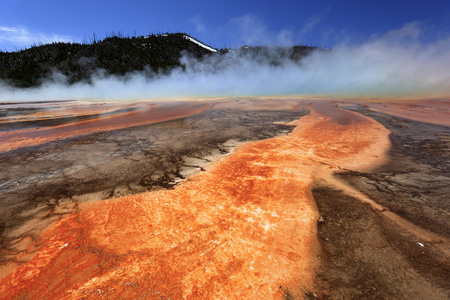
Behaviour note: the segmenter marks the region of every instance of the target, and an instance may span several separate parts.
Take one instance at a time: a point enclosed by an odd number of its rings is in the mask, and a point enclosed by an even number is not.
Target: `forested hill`
[[[223,55],[233,51],[225,49],[217,50],[183,33],[173,33],[134,37],[121,37],[113,36],[100,41],[94,41],[90,44],[70,43],[55,43],[37,46],[14,52],[0,52],[0,79],[11,86],[23,88],[37,86],[56,73],[65,74],[67,82],[71,84],[82,81],[89,82],[91,76],[100,70],[106,74],[123,75],[136,71],[146,71],[149,76],[156,73],[166,72],[175,67],[181,66],[180,59],[184,53],[196,58],[214,55]],[[299,60],[315,48],[306,46],[297,46],[288,48],[277,48],[277,53],[281,56],[287,56],[291,59]],[[269,56],[268,47],[255,47],[243,46],[239,52],[254,55]]]

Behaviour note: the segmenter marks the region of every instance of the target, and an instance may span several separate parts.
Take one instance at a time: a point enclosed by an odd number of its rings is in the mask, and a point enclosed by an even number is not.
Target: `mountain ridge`
[[[18,88],[26,88],[38,86],[49,80],[55,80],[55,74],[63,75],[65,81],[69,84],[84,82],[90,83],[93,76],[99,73],[99,70],[107,75],[125,76],[127,74],[135,72],[143,72],[150,77],[156,74],[168,74],[173,68],[184,67],[180,60],[184,55],[200,60],[213,55],[221,56],[230,54],[264,58],[269,60],[276,65],[279,58],[287,58],[297,61],[310,53],[316,47],[304,46],[283,47],[243,46],[238,49],[239,54],[230,49],[216,49],[196,39],[185,33],[168,33],[134,37],[120,37],[115,35],[99,41],[95,39],[89,44],[55,42],[13,52],[0,52],[0,80],[10,86]]]

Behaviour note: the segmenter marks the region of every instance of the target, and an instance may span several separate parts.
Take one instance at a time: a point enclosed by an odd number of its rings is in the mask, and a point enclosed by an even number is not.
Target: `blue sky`
[[[94,33],[102,39],[107,32],[121,32],[125,35],[146,35],[150,33],[171,32],[185,32],[217,48],[240,46],[244,44],[263,45],[271,44],[284,45],[298,44],[319,45],[330,47],[343,43],[354,42],[363,42],[413,22],[419,23],[421,27],[427,29],[423,39],[435,39],[448,34],[450,26],[450,0],[431,0],[427,1],[407,0],[346,0],[342,1],[308,0],[249,1],[235,0],[148,1],[140,0],[119,1],[109,0],[1,0],[0,5],[0,50],[12,51],[33,45],[55,41],[68,41],[81,42],[85,39],[89,41]]]

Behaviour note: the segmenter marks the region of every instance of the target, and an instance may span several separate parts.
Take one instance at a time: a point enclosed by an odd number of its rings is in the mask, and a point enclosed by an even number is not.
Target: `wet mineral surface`
[[[449,205],[449,125],[441,124],[450,110],[443,101],[426,101],[419,108],[429,113],[428,119],[417,113],[401,115],[404,104],[392,103],[353,103],[289,99],[224,99],[207,101],[114,103],[50,102],[0,105],[0,174],[1,232],[0,299],[86,298],[209,299],[239,298],[254,299],[352,298],[443,299],[449,296]],[[386,114],[392,105],[395,116]]]
[[[313,190],[314,198],[321,213],[321,222],[319,222],[319,234],[323,246],[326,269],[321,275],[326,295],[331,298],[406,299],[444,299],[449,297],[450,286],[448,280],[450,273],[450,263],[448,242],[450,231],[450,146],[450,127],[442,124],[442,119],[432,115],[421,115],[419,119],[428,122],[423,122],[378,112],[365,105],[354,105],[345,107],[369,117],[382,124],[391,131],[390,136],[391,145],[387,162],[369,172],[339,171],[335,175],[361,191],[393,213],[419,227],[395,226],[390,222],[386,222],[367,206],[344,194],[340,191],[329,187],[321,186]],[[408,109],[427,108],[426,103],[420,105],[416,103],[406,106],[404,111],[399,110],[400,104],[395,104],[395,113],[412,116]],[[417,235],[416,229],[426,229],[427,235]],[[449,113],[448,107],[444,110],[439,102],[437,106],[445,114]],[[388,105],[383,104],[383,108],[388,111]]]

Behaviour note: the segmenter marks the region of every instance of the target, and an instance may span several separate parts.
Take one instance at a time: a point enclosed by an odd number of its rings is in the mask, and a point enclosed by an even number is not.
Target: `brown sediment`
[[[378,203],[412,223],[437,234],[447,239],[450,237],[450,207],[445,199],[449,192],[450,175],[450,140],[449,127],[427,123],[414,121],[410,119],[398,118],[391,115],[377,112],[361,105],[351,108],[378,121],[391,131],[390,137],[392,144],[389,155],[388,163],[381,166],[375,172],[357,173],[344,171],[339,172],[339,177],[343,179]]]
[[[449,234],[450,207],[447,200],[450,190],[449,127],[414,121],[413,118],[398,118],[392,115],[371,110],[370,103],[364,102],[344,106],[375,120],[391,131],[390,138],[392,145],[388,153],[388,160],[374,169],[362,172],[337,169],[333,180],[325,180],[317,184],[313,193],[321,215],[318,228],[319,238],[322,248],[322,268],[319,274],[319,287],[316,293],[331,299],[391,299],[448,299],[450,295],[450,287],[448,280],[450,275]],[[398,108],[407,101],[398,102]]]
[[[57,222],[44,233],[35,256],[1,281],[0,293],[6,298],[22,297],[33,298],[91,298],[101,296],[112,298],[126,297],[165,298],[231,298],[264,299],[288,297],[301,297],[308,290],[313,288],[320,250],[316,236],[316,224],[318,213],[310,192],[311,186],[321,178],[329,178],[336,169],[343,168],[358,171],[370,169],[385,159],[384,155],[389,147],[388,131],[378,123],[355,113],[342,111],[329,102],[314,102],[311,107],[311,114],[293,123],[298,127],[289,135],[244,145],[233,154],[213,166],[209,171],[199,175],[170,191],[160,191],[84,205],[81,211]]]
[[[126,108],[135,107],[139,107],[139,103],[109,103],[101,102],[95,103],[78,101],[72,100],[74,101],[59,101],[37,102],[21,102],[1,104],[0,109],[0,124],[29,121],[35,121],[59,118],[75,117],[88,115],[103,114]]]
[[[222,108],[220,104],[213,109],[188,117],[147,125],[83,135],[50,142],[45,144],[15,150],[0,154],[0,169],[9,171],[0,173],[0,201],[2,208],[0,212],[0,277],[4,277],[17,266],[29,260],[31,254],[16,255],[25,251],[24,244],[16,241],[27,239],[36,240],[44,229],[57,220],[76,211],[79,203],[87,201],[96,201],[154,190],[172,188],[184,178],[206,170],[209,163],[229,154],[237,144],[247,141],[259,140],[287,134],[294,128],[278,122],[297,119],[308,111],[295,109],[284,111],[251,110],[257,103],[253,102],[239,101],[245,110],[236,107]],[[35,107],[41,107],[40,103]]]
[[[425,243],[431,243],[436,245],[442,253],[449,257],[450,257],[450,242],[440,235],[422,228],[405,219],[393,212],[387,207],[375,201],[360,191],[349,185],[331,176],[332,174],[325,175],[319,179],[321,183],[317,186],[328,186],[343,192],[347,195],[356,199],[363,203],[368,204],[374,212],[378,213],[382,217],[394,224],[399,228],[407,232],[411,235],[415,236],[416,239]]]
[[[199,113],[214,106],[208,103],[173,103],[169,104],[153,103],[152,104],[143,106],[136,110],[115,115],[102,117],[98,119],[79,122],[72,124],[66,124],[57,126],[30,128],[0,132],[0,138],[2,142],[0,145],[0,152],[9,151],[23,147],[32,146],[59,139],[97,132],[106,131],[161,122],[168,120],[180,118]]]
[[[363,103],[371,108],[374,111],[385,113],[395,116],[418,121],[428,123],[450,126],[450,102],[446,100],[411,100],[393,101],[386,100],[382,101],[371,101]]]
[[[322,267],[318,275],[318,283],[315,293],[326,299],[448,299],[449,294],[448,275],[449,258],[443,254],[431,244],[423,241],[382,217],[368,205],[338,190],[323,186],[314,188],[313,193],[320,212],[320,218],[318,226],[319,238],[322,248],[322,253],[321,257]]]
[[[223,99],[219,102],[215,102],[218,108],[245,111],[255,111],[259,110],[266,111],[297,111],[303,108],[305,102],[301,100],[297,99],[276,99],[248,98],[241,99]]]

